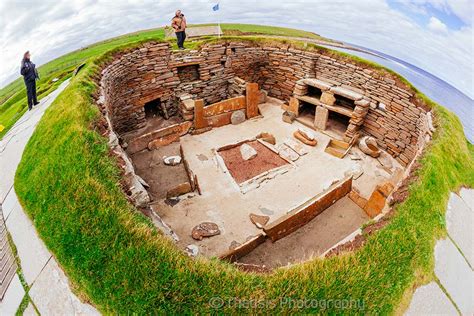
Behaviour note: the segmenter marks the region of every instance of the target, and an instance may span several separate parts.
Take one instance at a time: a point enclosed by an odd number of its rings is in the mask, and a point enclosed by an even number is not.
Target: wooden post
[[[246,111],[247,119],[257,116],[259,114],[258,112],[259,92],[259,88],[257,83],[247,83],[246,88]]]

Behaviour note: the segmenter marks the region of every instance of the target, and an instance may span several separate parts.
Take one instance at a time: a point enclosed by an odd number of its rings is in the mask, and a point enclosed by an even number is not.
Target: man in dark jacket
[[[26,85],[28,101],[28,107],[30,111],[35,105],[40,104],[37,100],[36,89],[36,80],[39,79],[39,76],[34,63],[32,63],[30,59],[31,56],[28,50],[24,55],[23,59],[21,63],[21,74],[24,78],[25,85]]]

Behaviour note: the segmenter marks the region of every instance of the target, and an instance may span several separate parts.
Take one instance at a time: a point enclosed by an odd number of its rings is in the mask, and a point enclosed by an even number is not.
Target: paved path
[[[455,315],[474,315],[474,274],[473,270],[474,264],[474,190],[462,188],[459,195],[451,193],[446,214],[448,238],[438,241],[435,247],[435,273],[437,280],[421,287],[416,290],[406,315],[426,315],[430,314]]]
[[[65,88],[69,82],[66,81],[56,90],[46,97],[42,99],[40,104],[31,111],[27,112],[4,137],[0,142],[0,202],[6,227],[11,236],[16,247],[21,263],[21,267],[25,281],[28,285],[29,289],[30,302],[25,312],[29,315],[37,315],[35,308],[43,315],[76,315],[80,314],[87,315],[99,314],[97,310],[90,305],[82,303],[72,292],[67,278],[38,235],[33,224],[22,208],[13,187],[15,173],[22,156],[25,147],[46,109]],[[25,291],[20,281],[19,276],[15,274],[8,287],[0,305],[0,315],[14,315],[25,295]]]

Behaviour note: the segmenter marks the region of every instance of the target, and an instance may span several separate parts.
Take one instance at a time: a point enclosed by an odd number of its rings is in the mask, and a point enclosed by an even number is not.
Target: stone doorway
[[[162,99],[158,98],[148,102],[144,104],[145,117],[147,120],[152,119],[158,116],[162,116],[163,112],[161,100]]]
[[[182,117],[178,111],[178,107],[176,102],[172,98],[164,99],[161,97],[159,97],[147,102],[143,105],[143,109],[145,116],[145,124],[144,128],[134,131],[130,133],[126,134],[128,138],[132,138],[149,132],[154,131],[174,125],[180,123],[184,121]]]

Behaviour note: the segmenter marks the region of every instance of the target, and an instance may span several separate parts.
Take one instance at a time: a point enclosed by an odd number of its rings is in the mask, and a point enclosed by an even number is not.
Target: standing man
[[[186,26],[186,20],[184,16],[184,14],[182,14],[181,10],[177,10],[174,17],[173,17],[171,26],[172,26],[175,32],[177,38],[177,42],[179,49],[183,50],[184,48],[184,43],[186,36],[185,32]]]
[[[34,63],[32,63],[30,59],[31,56],[28,50],[24,55],[21,64],[21,75],[23,76],[27,91],[28,107],[30,111],[35,105],[40,104],[37,100],[36,89],[36,80],[39,79],[39,76]]]

